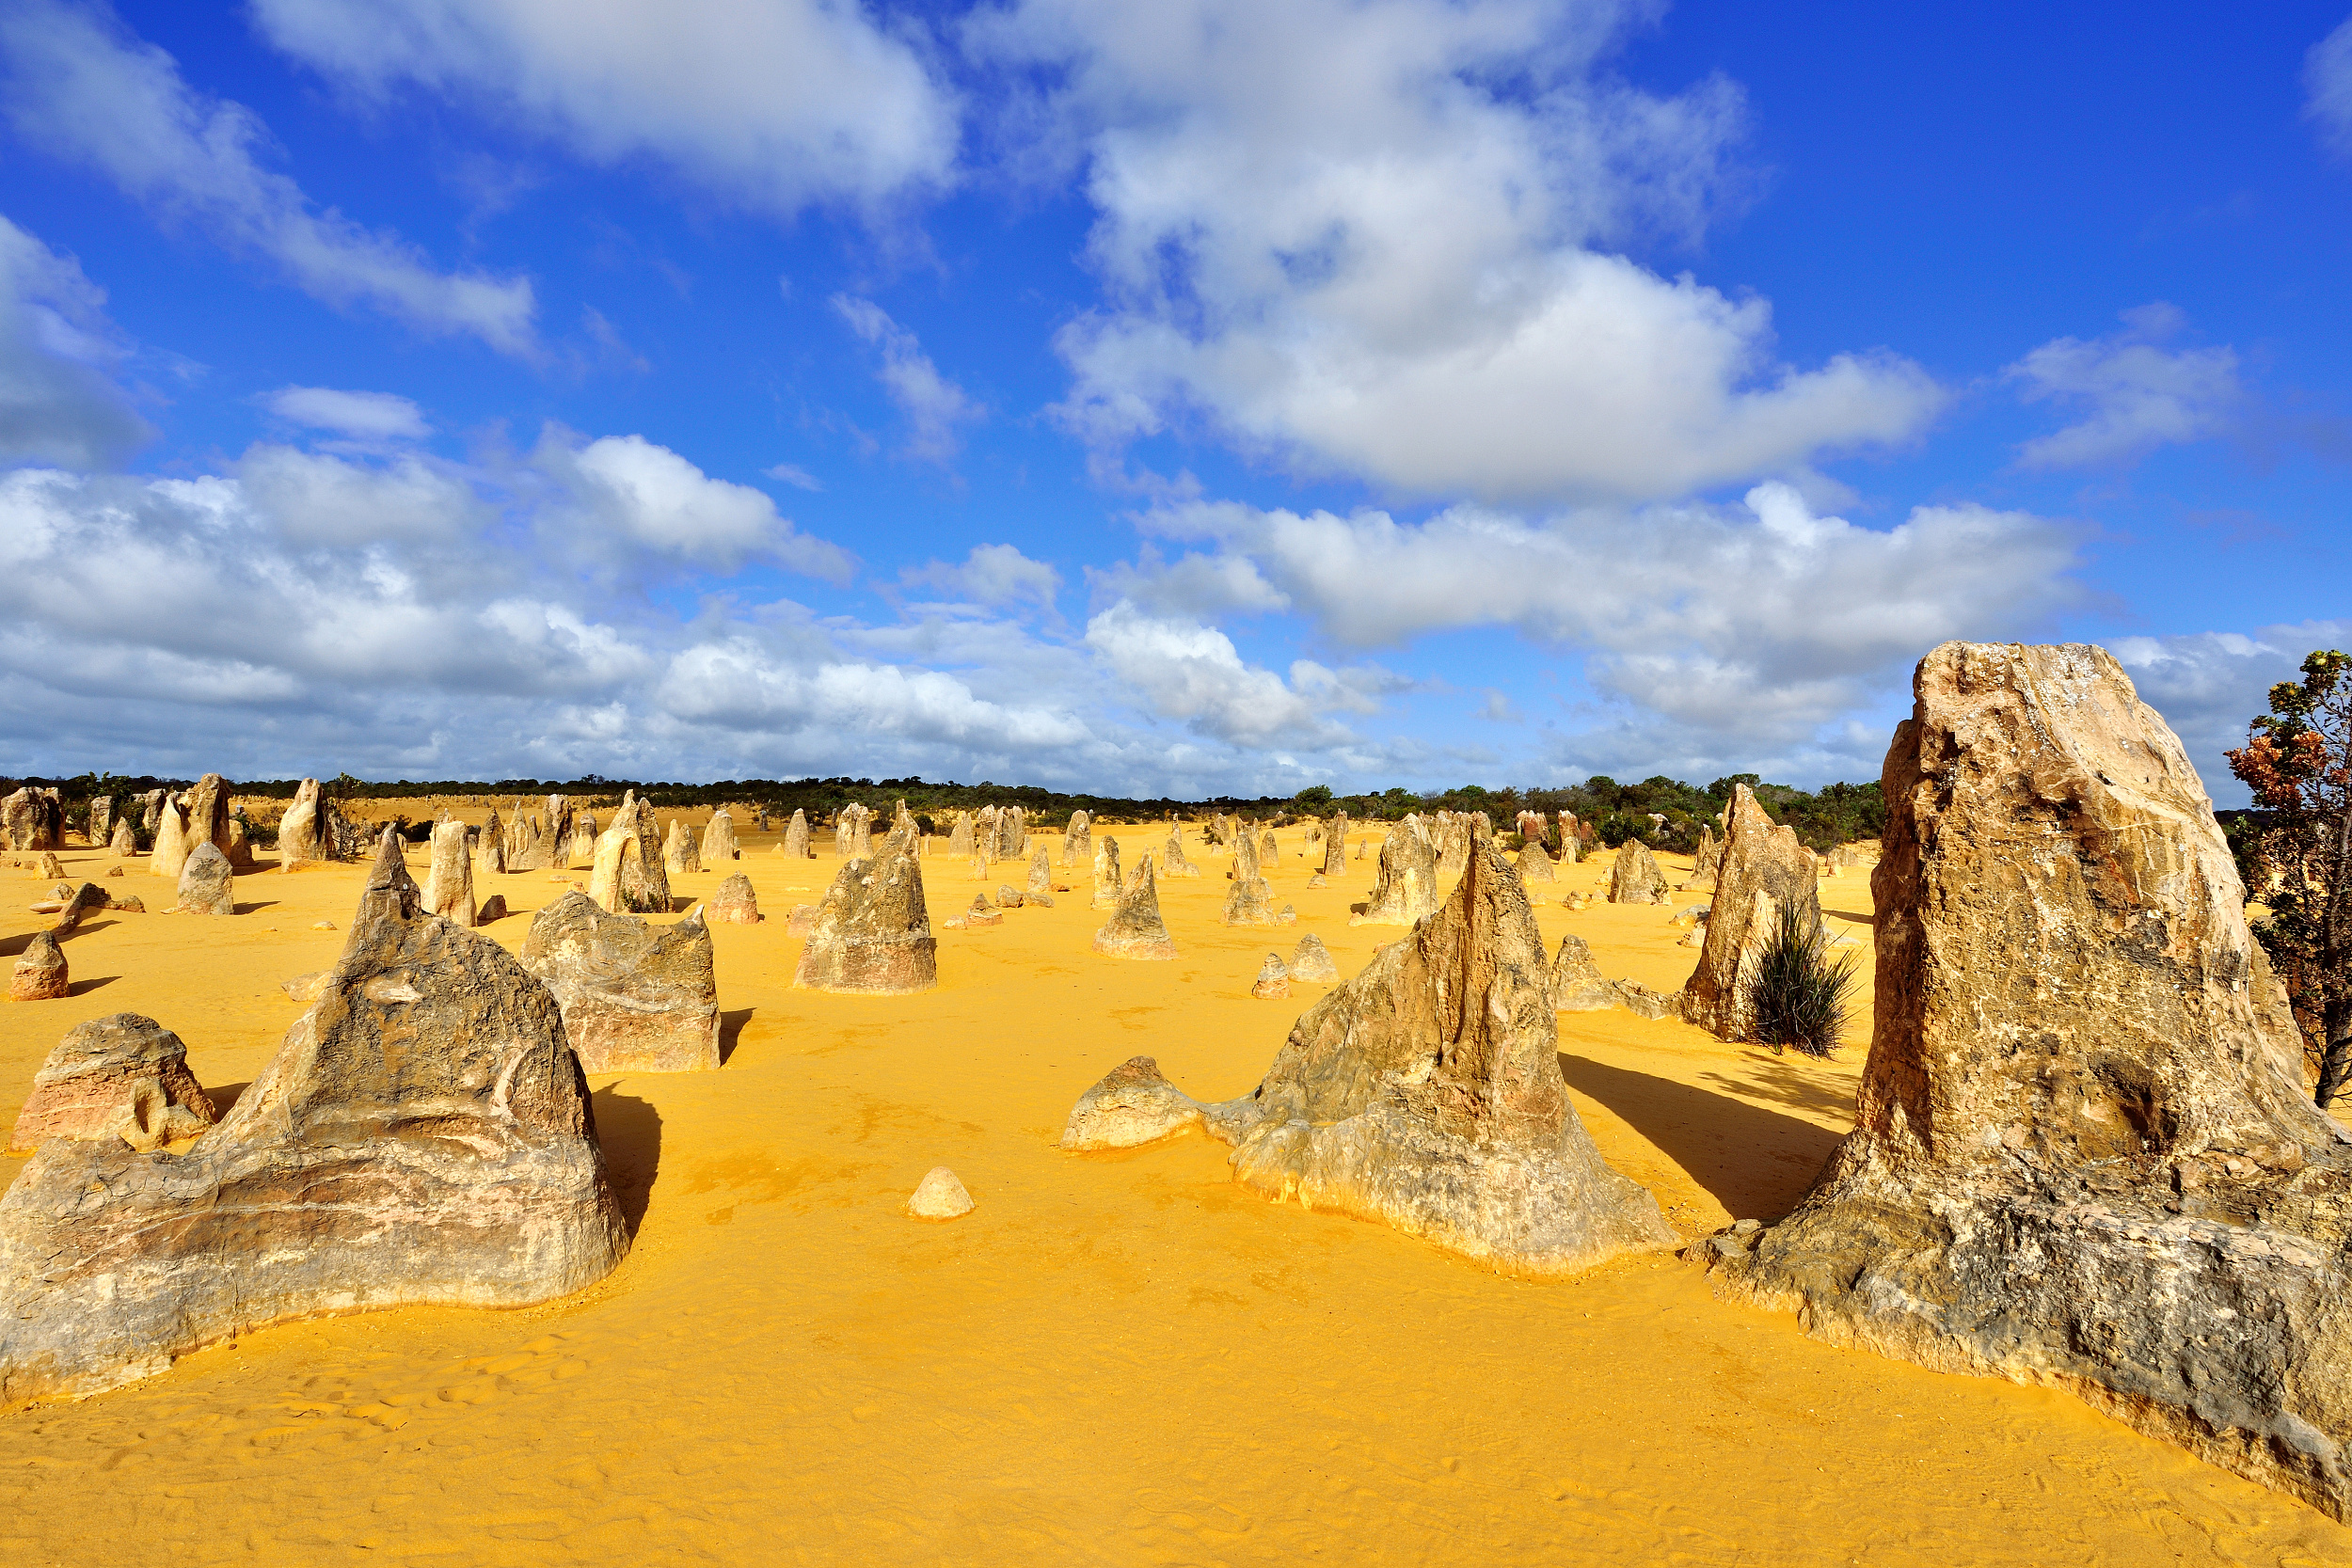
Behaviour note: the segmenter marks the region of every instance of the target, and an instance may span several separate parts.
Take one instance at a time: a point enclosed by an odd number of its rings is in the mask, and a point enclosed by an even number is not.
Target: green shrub
[[[1833,1053],[1847,1015],[1849,999],[1857,979],[1859,955],[1851,953],[1833,958],[1828,955],[1826,932],[1819,923],[1808,924],[1792,909],[1785,907],[1749,987],[1753,1038],[1776,1049],[1786,1045],[1810,1056],[1826,1057]]]

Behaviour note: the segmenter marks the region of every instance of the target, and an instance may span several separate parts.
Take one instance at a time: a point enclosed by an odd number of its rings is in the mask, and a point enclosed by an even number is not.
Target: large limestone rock
[[[2343,1449],[2352,1442],[2352,1145],[2304,1092],[2296,1031],[2243,917],[2244,891],[2201,785],[2178,739],[2098,647],[1945,643],[1918,666],[1914,716],[1899,727],[1882,776],[1889,816],[1877,873],[1875,1030],[1850,1133],[1796,1212],[1756,1240],[1720,1237],[1707,1246],[1725,1295],[1800,1310],[1813,1335],[1942,1369],[2060,1386],[2122,1420],[2344,1518],[2352,1508]]]
[[[1251,997],[1262,1000],[1281,1000],[1290,997],[1290,971],[1279,953],[1267,953],[1250,989]]]
[[[724,865],[740,859],[740,848],[731,814],[723,807],[714,810],[702,836],[699,861],[691,869],[700,871],[704,863]]]
[[[1096,933],[1091,943],[1096,952],[1118,958],[1144,959],[1174,959],[1179,954],[1163,920],[1156,897],[1156,879],[1151,856],[1144,856],[1133,887],[1121,893],[1112,917]],[[1106,845],[1115,845],[1115,840],[1106,840]]]
[[[5,832],[8,850],[55,850],[63,847],[63,808],[53,792],[25,785],[0,799],[0,832]]]
[[[1269,828],[1263,832],[1259,844],[1259,860],[1263,874],[1264,868],[1278,865],[1279,861],[1279,850],[1274,832]]]
[[[330,858],[330,847],[323,843],[320,817],[321,787],[317,780],[306,778],[298,785],[293,801],[279,820],[278,839],[281,870],[292,870],[297,865],[319,863]]]
[[[947,849],[950,856],[968,859],[972,853],[975,840],[973,816],[969,812],[958,811],[953,817],[948,837]]]
[[[34,935],[13,962],[8,996],[12,1003],[63,999],[70,994],[70,973],[68,961],[53,931],[41,930]]]
[[[610,827],[596,837],[589,890],[589,896],[607,911],[668,914],[672,910],[672,895],[661,856],[659,825],[650,808],[628,791]]]
[[[561,1009],[564,1030],[583,1069],[589,1072],[715,1070],[719,1066],[719,1025],[712,941],[707,927],[698,916],[661,927],[630,914],[607,912],[576,890],[545,908],[535,916],[521,952],[521,965],[548,987]]]
[[[453,820],[438,823],[432,832],[428,876],[421,895],[423,912],[448,919],[459,926],[472,928],[477,923],[477,905],[472,877],[472,860],[469,832],[465,823]]]
[[[483,826],[473,834],[472,843],[474,879],[478,884],[485,883],[490,878],[506,874],[506,850],[507,835],[495,809],[492,809]]]
[[[1528,841],[1519,851],[1517,865],[1523,883],[1549,883],[1557,880],[1554,864],[1539,841]]]
[[[135,832],[131,822],[127,817],[116,820],[111,841],[108,847],[111,853],[117,861],[127,861],[135,857],[136,852]]]
[[[1085,810],[1077,810],[1073,813],[1066,829],[1062,846],[1061,863],[1065,866],[1082,866],[1091,863],[1093,852],[1090,816]]]
[[[421,913],[416,888],[389,838],[381,847],[348,942],[321,995],[223,1121],[182,1156],[138,1153],[120,1142],[46,1142],[0,1201],[0,1404],[93,1392],[156,1372],[186,1352],[276,1322],[411,1304],[520,1307],[559,1297],[601,1278],[621,1258],[628,1240],[596,1138],[586,1088],[551,995],[492,940]]]
[[[810,845],[809,829],[804,811],[797,808],[787,829],[781,847],[781,852],[789,859],[814,859],[814,852]]]
[[[1269,1196],[1384,1221],[1502,1271],[1542,1275],[1576,1271],[1627,1250],[1670,1245],[1674,1238],[1649,1194],[1607,1167],[1572,1107],[1558,1064],[1556,1025],[1539,931],[1520,883],[1487,839],[1471,846],[1464,876],[1440,910],[1302,1015],[1255,1093],[1219,1105],[1192,1103],[1132,1061],[1082,1099],[1064,1133],[1063,1148],[1120,1147],[1157,1123],[1172,1131],[1197,1122],[1232,1145],[1235,1179]]]
[[[207,773],[189,791],[185,801],[187,847],[192,851],[198,843],[210,842],[235,864],[240,863],[231,847],[230,786],[220,774]]]
[[[807,989],[872,994],[903,994],[937,986],[936,940],[929,921],[920,866],[909,844],[886,838],[882,855],[844,863],[822,899],[797,968],[793,985]]]
[[[114,902],[108,894],[97,884],[86,882],[71,895],[57,914],[52,927],[55,934],[61,938],[76,930],[88,914],[114,907]]]
[[[701,866],[698,849],[692,831],[678,819],[673,817],[663,842],[662,853],[665,874],[672,877],[700,872]]]
[[[1090,907],[1096,910],[1114,910],[1119,907],[1122,893],[1120,845],[1115,837],[1106,835],[1095,845],[1092,868],[1093,883]]]
[[[1653,854],[1640,840],[1628,838],[1619,848],[1612,869],[1608,895],[1611,903],[1651,904],[1664,901],[1669,890],[1667,881]]]
[[[68,1031],[35,1075],[34,1085],[16,1120],[8,1146],[9,1153],[28,1152],[52,1136],[86,1141],[119,1139],[132,1148],[146,1150],[199,1134],[216,1119],[214,1105],[185,1064],[185,1048],[176,1035],[140,1014],[121,1013],[82,1023]]]
[[[1556,1011],[1588,1011],[1604,1009],[1623,1003],[1618,987],[1604,976],[1584,938],[1571,933],[1562,937],[1549,974]]]
[[[995,859],[1017,859],[1026,852],[1027,831],[1025,811],[1017,806],[1001,809],[997,816]]]
[[[1433,847],[1419,816],[1408,816],[1388,833],[1380,848],[1375,889],[1366,902],[1352,906],[1350,925],[1412,925],[1434,912],[1438,906],[1437,865]]]
[[[1048,850],[1041,846],[1033,852],[1027,873],[1025,892],[1031,894],[1050,894],[1052,890],[1052,869]]]
[[[1720,875],[1725,842],[1715,837],[1710,827],[1703,824],[1700,842],[1695,853],[1692,881],[1713,882]],[[1736,789],[1746,789],[1745,785],[1738,785]]]
[[[1199,868],[1190,862],[1184,849],[1182,828],[1172,823],[1162,852],[1162,862],[1168,876],[1197,878],[1200,874]]]
[[[1345,871],[1345,841],[1350,829],[1349,819],[1344,810],[1337,813],[1331,824],[1326,828],[1324,837],[1324,857],[1320,871],[1327,877],[1338,876]]]
[[[1340,975],[1334,959],[1319,937],[1311,932],[1301,936],[1287,965],[1289,976],[1304,981],[1319,983],[1336,981]]]
[[[755,925],[763,918],[758,909],[755,891],[747,874],[738,871],[727,876],[714,892],[707,908],[707,918],[713,923]]]
[[[1745,784],[1736,784],[1700,959],[1683,991],[1683,1017],[1728,1040],[1746,1039],[1754,1033],[1750,987],[1775,935],[1784,911],[1793,911],[1805,931],[1819,931],[1821,920],[1817,862],[1789,827],[1773,825]]]
[[[216,915],[234,915],[234,872],[226,854],[209,842],[198,844],[186,859],[177,888],[177,912]]]
[[[167,799],[162,805],[152,841],[150,863],[151,874],[178,880],[193,845],[189,840],[187,817],[176,800]]]
[[[111,835],[117,797],[101,790],[93,793],[88,800],[87,836],[89,844],[95,847],[103,847],[107,844]]]

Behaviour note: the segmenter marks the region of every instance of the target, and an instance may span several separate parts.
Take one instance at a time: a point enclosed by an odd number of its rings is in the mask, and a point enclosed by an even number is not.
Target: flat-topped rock
[[[120,1142],[47,1141],[0,1200],[0,1404],[90,1393],[157,1372],[185,1352],[278,1322],[404,1305],[519,1307],[554,1299],[603,1277],[626,1251],[627,1236],[597,1145],[585,1085],[551,994],[492,940],[421,913],[418,891],[387,836],[330,983],[226,1117],[184,1154],[139,1153]]]
[[[178,1037],[151,1019],[129,1012],[87,1022],[68,1031],[36,1074],[33,1088],[20,1112],[8,1146],[10,1152],[27,1152],[53,1136],[82,1141],[116,1140],[142,1151],[198,1135],[216,1120],[214,1105],[185,1064],[185,1048]]]
[[[580,893],[570,893],[542,910],[532,921],[519,960],[555,996],[565,1035],[584,1069],[590,1072],[715,1070],[721,1064],[713,946],[707,926],[697,916],[662,927],[630,914],[607,912]]]

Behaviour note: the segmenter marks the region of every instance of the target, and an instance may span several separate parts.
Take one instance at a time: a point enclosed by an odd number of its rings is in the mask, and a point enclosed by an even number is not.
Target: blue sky
[[[14,769],[444,777],[906,775],[1188,795],[1756,771],[1803,784],[1875,776],[1913,662],[1947,637],[2103,641],[2181,731],[2217,800],[2241,799],[2218,754],[2307,649],[2352,640],[2343,514],[2352,462],[2352,28],[2342,6],[2081,8],[1202,0],[892,8],[777,0],[262,0],[231,7],[0,3],[0,715]]]

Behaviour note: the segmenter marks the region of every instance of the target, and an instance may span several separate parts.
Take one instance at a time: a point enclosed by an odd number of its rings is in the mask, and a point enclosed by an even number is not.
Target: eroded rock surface
[[[1557,880],[1555,865],[1539,842],[1527,842],[1518,853],[1517,867],[1524,883],[1548,883]]]
[[[1375,884],[1367,902],[1352,908],[1350,925],[1379,924],[1411,926],[1438,908],[1437,859],[1431,841],[1419,816],[1409,816],[1391,829],[1380,847]]]
[[[1246,1099],[1210,1106],[1185,1100],[1144,1058],[1130,1062],[1081,1100],[1062,1138],[1066,1149],[1143,1143],[1151,1128],[1200,1124],[1232,1145],[1235,1179],[1269,1196],[1381,1220],[1506,1272],[1545,1275],[1581,1270],[1625,1250],[1668,1246],[1675,1239],[1650,1195],[1607,1167],[1575,1113],[1558,1066],[1556,1023],[1540,936],[1520,883],[1487,838],[1470,845],[1465,874],[1442,907],[1406,937],[1381,949],[1359,974],[1327,994],[1298,1020],[1260,1087]]]
[[[153,1020],[123,1012],[82,1023],[68,1032],[46,1058],[14,1125],[8,1151],[28,1152],[52,1136],[85,1141],[115,1139],[142,1151],[200,1133],[216,1120],[215,1107],[186,1065],[183,1042]]]
[[[1093,852],[1089,814],[1082,810],[1073,811],[1065,831],[1060,860],[1063,866],[1085,865],[1091,863]]]
[[[1619,847],[1612,869],[1608,895],[1611,903],[1651,904],[1663,901],[1669,890],[1667,881],[1653,854],[1640,840],[1629,838]]]
[[[1299,980],[1318,983],[1335,981],[1340,977],[1334,959],[1319,937],[1311,932],[1301,936],[1288,965],[1290,975]]]
[[[1287,999],[1290,994],[1290,971],[1279,954],[1270,952],[1265,958],[1250,989],[1251,997],[1263,1000]]]
[[[1135,886],[1123,892],[1111,917],[1096,933],[1091,943],[1095,951],[1111,957],[1144,959],[1174,959],[1179,954],[1165,925],[1157,901],[1155,875],[1151,857],[1147,855],[1139,865]]]
[[[1622,1005],[1617,987],[1605,978],[1583,938],[1572,933],[1562,937],[1550,972],[1555,1011],[1592,1011]]]
[[[758,910],[755,894],[748,876],[740,871],[726,876],[714,892],[707,906],[707,916],[712,923],[751,925],[760,923],[763,917]]]
[[[930,927],[919,863],[908,845],[885,838],[883,853],[869,860],[852,860],[842,866],[819,905],[795,974],[794,986],[818,990],[875,994],[902,994],[936,987],[936,939]]]
[[[715,809],[703,833],[699,848],[699,859],[692,869],[699,871],[706,864],[719,865],[732,863],[740,859],[740,848],[731,813],[723,808]]]
[[[227,855],[209,842],[198,844],[186,857],[177,886],[177,911],[185,913],[230,915],[234,914],[234,872]]]
[[[596,1138],[586,1088],[551,994],[492,940],[421,913],[418,891],[390,843],[382,845],[348,942],[325,991],[225,1118],[183,1155],[136,1152],[120,1142],[49,1141],[30,1159],[0,1202],[0,1404],[99,1391],[165,1369],[179,1354],[275,1322],[410,1304],[520,1307],[564,1295],[603,1277],[621,1258],[628,1240]]]
[[[1806,932],[1819,932],[1821,921],[1817,862],[1788,826],[1775,826],[1756,800],[1748,784],[1735,784],[1699,960],[1683,991],[1683,1017],[1730,1041],[1749,1038],[1754,1029],[1751,986],[1786,911],[1793,913]]]
[[[452,820],[437,823],[431,833],[429,872],[421,895],[425,913],[441,916],[459,926],[472,928],[477,923],[478,911],[472,877],[472,855],[469,830],[463,822]]]
[[[2296,1029],[2244,920],[2244,890],[2203,789],[2180,743],[2107,653],[2095,647],[1945,643],[1918,666],[1914,715],[1898,729],[1882,778],[1889,813],[1876,893],[1875,1032],[1850,1133],[1797,1212],[1746,1245],[1712,1249],[1721,1292],[1800,1311],[1813,1335],[1937,1368],[2062,1386],[2125,1422],[2345,1518],[2351,1503],[2343,1454],[2352,1436],[2352,1147],[2304,1091]]]
[[[713,1070],[720,1066],[713,947],[707,926],[695,915],[671,926],[659,926],[627,913],[607,912],[581,893],[571,892],[538,912],[524,942],[520,962],[555,996],[565,1035],[584,1069],[592,1072]]]
[[[14,1003],[62,999],[70,995],[70,971],[68,961],[53,932],[43,929],[34,935],[13,962],[8,996]]]
[[[788,858],[797,859],[815,858],[809,840],[809,829],[803,810],[796,809],[787,826],[781,846],[781,852]]]

